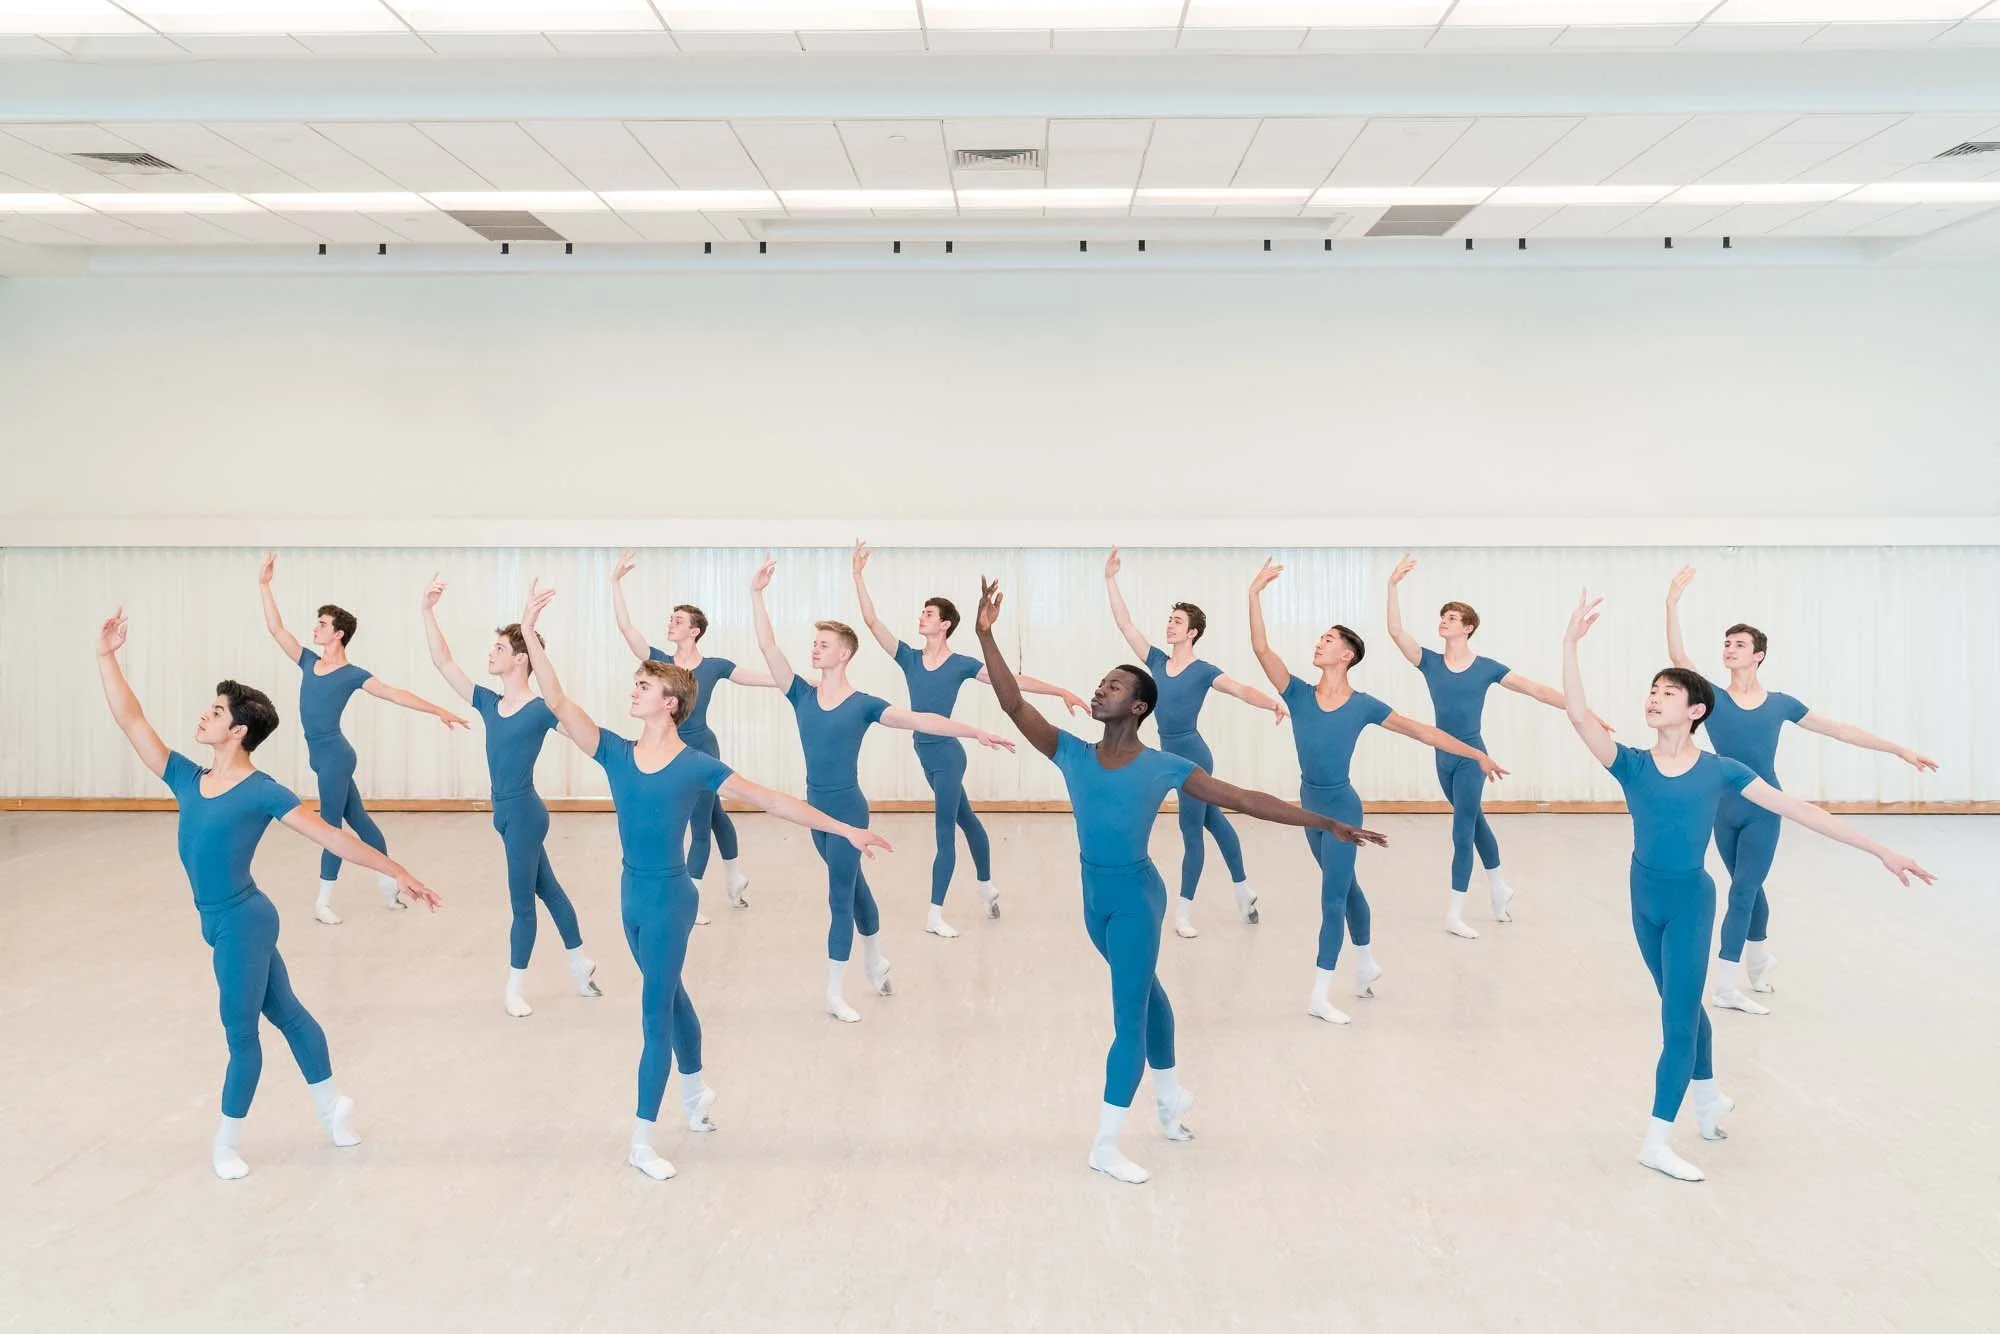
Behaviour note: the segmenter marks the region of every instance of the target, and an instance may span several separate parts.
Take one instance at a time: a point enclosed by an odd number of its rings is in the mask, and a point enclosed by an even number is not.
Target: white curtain
[[[1605,617],[1583,647],[1590,702],[1629,742],[1645,743],[1640,706],[1652,671],[1664,664],[1663,593],[1683,562],[1701,570],[1682,607],[1690,652],[1716,676],[1723,628],[1747,620],[1771,635],[1764,681],[1824,713],[1921,749],[1944,767],[1922,778],[1897,761],[1787,728],[1779,765],[1786,787],[1810,798],[1871,801],[1999,799],[2000,683],[2000,548],[1703,548],[1422,550],[1402,600],[1410,631],[1433,644],[1436,607],[1447,598],[1471,602],[1484,618],[1474,646],[1530,678],[1559,684],[1561,631],[1581,586],[1606,595]],[[265,635],[258,606],[256,550],[79,548],[0,551],[0,796],[156,797],[165,791],[140,768],[105,713],[91,656],[96,624],[122,604],[132,619],[125,668],[162,737],[183,749],[217,679],[233,676],[270,691],[286,720],[258,757],[277,778],[308,794],[313,786],[296,720],[297,673]],[[351,657],[378,676],[463,711],[428,662],[418,612],[419,596],[434,570],[449,583],[439,617],[459,663],[478,679],[494,627],[517,618],[531,576],[561,590],[543,626],[564,681],[604,725],[634,733],[623,711],[632,658],[613,627],[607,579],[617,552],[606,549],[282,549],[275,587],[288,627],[305,640],[318,605],[338,602],[360,618]],[[923,597],[949,595],[970,622],[982,573],[1000,575],[1007,593],[1000,640],[1018,668],[1088,694],[1107,667],[1133,658],[1108,616],[1099,549],[886,549],[874,556],[869,583],[884,620],[910,640]],[[1265,598],[1274,647],[1307,677],[1313,640],[1334,620],[1351,625],[1369,644],[1355,683],[1418,720],[1431,717],[1420,676],[1402,660],[1384,632],[1384,588],[1397,551],[1327,547],[1275,551],[1287,572]],[[1157,635],[1172,601],[1198,602],[1210,619],[1201,651],[1237,680],[1269,689],[1247,643],[1246,586],[1265,551],[1208,548],[1127,550],[1122,586],[1141,628]],[[346,715],[364,794],[379,797],[485,797],[481,740],[361,694]],[[710,616],[706,651],[756,665],[746,586],[763,553],[746,549],[647,549],[625,587],[636,620],[658,642],[672,605],[691,601]],[[1618,794],[1555,711],[1497,689],[1489,700],[1485,737],[1512,777],[1488,790],[1492,800],[1614,799]],[[863,639],[852,677],[864,689],[906,703],[901,676],[860,625],[844,549],[783,550],[769,601],[784,646],[802,671],[814,619],[847,620]],[[723,685],[710,713],[727,759],[749,777],[798,792],[804,772],[790,709],[774,693]],[[1298,773],[1289,730],[1233,699],[1212,695],[1201,720],[1223,777],[1291,795]],[[1366,799],[1436,799],[1430,752],[1402,738],[1371,732],[1359,751],[1355,782]],[[1025,748],[1015,757],[974,748],[968,782],[977,800],[1061,799],[1055,769]],[[878,731],[863,749],[863,786],[878,801],[929,796],[906,736]],[[603,796],[597,767],[553,737],[538,776],[547,797]],[[960,717],[1007,732],[989,691],[974,684],[961,696]],[[977,655],[969,622],[953,644]]]

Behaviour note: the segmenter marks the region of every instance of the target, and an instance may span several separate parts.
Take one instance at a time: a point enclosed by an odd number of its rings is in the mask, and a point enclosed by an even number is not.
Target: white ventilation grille
[[[76,153],[68,155],[80,164],[97,173],[107,175],[180,174],[180,168],[150,153],[140,152],[107,152],[103,153]]]
[[[1989,153],[2000,152],[2000,141],[1967,141],[1939,153],[1936,158],[1941,159]]]
[[[1041,166],[1040,148],[990,149],[961,148],[954,151],[952,164],[955,171],[1003,171],[1040,170]]]

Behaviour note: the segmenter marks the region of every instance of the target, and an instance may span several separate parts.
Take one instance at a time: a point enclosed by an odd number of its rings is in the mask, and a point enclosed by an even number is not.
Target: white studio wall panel
[[[1561,632],[1581,585],[1607,596],[1606,615],[1583,651],[1591,702],[1629,742],[1644,744],[1641,704],[1651,673],[1664,663],[1662,601],[1668,577],[1685,561],[1701,569],[1682,609],[1691,652],[1718,674],[1721,630],[1742,618],[1771,634],[1767,685],[1936,757],[1943,771],[1922,778],[1898,762],[1788,728],[1779,761],[1786,787],[1812,799],[1945,801],[2000,798],[2000,708],[1990,684],[2000,677],[1999,548],[1423,549],[1403,601],[1409,628],[1429,643],[1442,600],[1467,599],[1485,618],[1474,644],[1525,675],[1558,683]],[[297,674],[264,633],[257,602],[257,550],[97,548],[0,551],[0,796],[160,797],[107,716],[93,666],[94,627],[119,604],[132,618],[125,667],[160,734],[183,749],[217,679],[234,676],[271,691],[286,722],[259,753],[265,768],[305,794],[313,790],[296,721]],[[609,549],[282,549],[275,588],[289,627],[303,634],[321,602],[340,602],[360,618],[353,658],[388,681],[444,702],[451,697],[427,660],[417,606],[434,570],[449,583],[439,616],[457,658],[477,679],[494,626],[516,618],[531,576],[561,590],[543,625],[566,685],[602,723],[632,733],[623,705],[633,663],[612,622],[607,576],[618,553]],[[870,564],[870,589],[890,626],[910,637],[922,597],[943,592],[971,617],[980,573],[999,574],[1008,593],[1001,639],[1018,667],[1087,693],[1107,668],[1132,657],[1108,615],[1100,549],[888,549]],[[1315,638],[1336,619],[1361,632],[1369,647],[1355,683],[1419,720],[1431,717],[1421,681],[1384,632],[1383,591],[1396,549],[1277,550],[1287,572],[1265,599],[1275,647],[1304,674]],[[1252,549],[1128,549],[1122,588],[1141,626],[1156,633],[1172,600],[1197,601],[1211,618],[1203,653],[1237,679],[1266,686],[1247,644],[1246,585],[1266,552]],[[363,792],[373,797],[483,798],[487,792],[481,739],[360,695],[346,714]],[[761,553],[747,549],[646,549],[626,588],[637,621],[657,636],[675,602],[694,601],[711,616],[710,652],[756,663],[746,587]],[[1556,712],[1496,689],[1485,735],[1512,777],[1488,789],[1492,800],[1616,799],[1617,793]],[[859,625],[845,549],[784,550],[769,601],[784,645],[802,668],[814,618],[845,619],[863,633],[853,679],[896,703],[907,702],[900,675]],[[711,715],[727,759],[750,777],[799,792],[804,774],[790,709],[772,692],[725,686]],[[1289,729],[1228,697],[1212,696],[1202,720],[1224,777],[1293,795],[1298,775]],[[1357,757],[1356,786],[1373,800],[1435,799],[1431,753],[1411,741],[1371,731]],[[973,748],[968,784],[977,800],[1060,799],[1056,770],[1025,747],[1015,756]],[[877,731],[863,748],[863,787],[879,801],[929,797],[906,736]],[[600,772],[558,737],[545,750],[539,783],[548,797],[603,796]],[[988,689],[967,687],[958,716],[1006,731]],[[969,623],[954,643],[976,653]]]

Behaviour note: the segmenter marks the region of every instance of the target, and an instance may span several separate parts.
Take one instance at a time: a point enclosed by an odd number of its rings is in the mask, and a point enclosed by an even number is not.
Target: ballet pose
[[[1211,663],[1196,657],[1196,645],[1205,633],[1207,620],[1201,608],[1189,602],[1175,602],[1167,618],[1164,650],[1151,644],[1135,625],[1116,581],[1122,564],[1118,548],[1112,548],[1104,572],[1112,614],[1119,631],[1155,679],[1159,695],[1156,719],[1162,751],[1188,759],[1205,772],[1214,769],[1214,757],[1196,725],[1210,688],[1272,713],[1279,724],[1288,716],[1284,705],[1251,686],[1235,681]],[[1192,906],[1205,861],[1204,831],[1213,837],[1229,871],[1240,920],[1253,925],[1259,921],[1258,898],[1248,882],[1238,837],[1221,810],[1183,790],[1178,799],[1178,823],[1183,842],[1183,857],[1175,923],[1176,935],[1192,939],[1200,934],[1192,921]]]
[[[1705,961],[1715,917],[1715,885],[1702,866],[1724,800],[1733,796],[1876,857],[1903,884],[1934,879],[1910,858],[1869,839],[1852,826],[1770,785],[1741,762],[1699,749],[1693,734],[1717,708],[1716,691],[1698,672],[1678,667],[1664,668],[1653,676],[1644,711],[1657,739],[1649,751],[1618,744],[1585,704],[1577,644],[1598,619],[1601,600],[1584,593],[1570,619],[1563,643],[1566,711],[1578,736],[1623,788],[1633,827],[1633,853],[1630,872],[1631,915],[1641,954],[1661,996],[1662,1051],[1656,1069],[1653,1105],[1640,1156],[1641,1164],[1684,1182],[1704,1179],[1700,1169],[1676,1154],[1669,1143],[1673,1124],[1686,1094],[1692,1091],[1700,1135],[1709,1140],[1726,1138],[1719,1123],[1735,1104],[1719,1091],[1712,1067],[1712,1029],[1702,1004]]]
[[[869,823],[868,802],[858,783],[858,756],[863,737],[872,724],[946,737],[970,737],[985,746],[1012,751],[1011,740],[937,714],[901,709],[851,686],[845,673],[859,643],[852,628],[827,619],[816,623],[809,664],[820,673],[816,686],[796,675],[777,642],[764,597],[777,565],[768,558],[754,575],[751,586],[756,635],[771,677],[793,707],[806,763],[808,803],[821,812],[863,831]],[[815,833],[813,843],[827,867],[830,911],[826,1011],[841,1022],[858,1023],[860,1016],[844,999],[843,978],[855,934],[860,934],[868,980],[877,996],[891,995],[890,962],[881,954],[879,912],[854,847],[826,833]]]
[[[212,1169],[222,1179],[238,1179],[249,1173],[238,1143],[262,1070],[259,1016],[268,1018],[284,1037],[307,1084],[319,1119],[335,1146],[360,1143],[350,1124],[353,1102],[335,1089],[324,1031],[294,993],[277,942],[281,923],[275,906],[253,883],[252,856],[268,824],[275,819],[330,852],[379,872],[396,888],[435,910],[441,900],[388,856],[303,810],[294,794],[254,766],[251,754],[278,726],[279,717],[267,694],[232,680],[218,682],[215,697],[196,721],[195,740],[211,749],[206,768],[167,746],[149,723],[116,658],[128,638],[123,608],[102,624],[96,646],[100,681],[112,715],[146,768],[166,782],[178,806],[178,850],[199,915],[203,940],[211,949],[228,1057],[221,1098],[221,1117],[212,1146]]]
[[[267,553],[260,572],[259,586],[266,629],[290,661],[300,668],[300,716],[307,742],[309,763],[316,778],[321,818],[334,828],[349,825],[365,844],[386,854],[386,838],[364,807],[355,782],[357,754],[340,730],[342,712],[357,689],[388,702],[438,718],[447,728],[469,728],[468,721],[408,691],[384,683],[346,657],[358,624],[353,614],[332,603],[319,607],[311,636],[319,651],[304,648],[284,625],[271,587],[276,555]],[[322,924],[339,925],[343,919],[332,908],[332,893],[344,859],[329,849],[321,854],[319,886],[313,916]],[[392,877],[381,873],[377,882],[386,908],[405,908]]]
[[[1921,771],[1938,769],[1935,760],[1812,710],[1792,695],[1764,690],[1758,676],[1769,643],[1763,631],[1739,622],[1725,631],[1722,657],[1729,674],[1727,686],[1719,686],[1707,730],[1716,754],[1741,762],[1772,788],[1780,787],[1774,768],[1779,735],[1785,722],[1863,748],[1892,754]],[[1744,993],[1734,979],[1739,962],[1751,992],[1768,993],[1774,989],[1770,976],[1777,959],[1766,947],[1769,912],[1765,881],[1773,862],[1782,819],[1737,796],[1724,799],[1715,828],[1715,846],[1731,877],[1710,1004],[1755,1015],[1769,1014],[1769,1008]],[[1678,612],[1680,598],[1696,573],[1691,565],[1680,570],[1669,585],[1666,614],[1668,654],[1675,666],[1687,671],[1698,670],[1683,643]]]
[[[1054,726],[1026,701],[992,634],[1003,600],[997,581],[984,581],[975,627],[997,700],[1032,746],[1058,765],[1070,796],[1077,831],[1086,931],[1111,971],[1114,1038],[1107,1057],[1103,1102],[1088,1166],[1121,1182],[1142,1184],[1150,1175],[1121,1152],[1117,1141],[1144,1071],[1151,1068],[1157,1116],[1167,1140],[1192,1139],[1184,1119],[1194,1097],[1177,1079],[1173,1009],[1156,973],[1166,902],[1166,886],[1147,853],[1148,836],[1165,796],[1171,791],[1273,823],[1312,828],[1348,843],[1383,844],[1384,837],[1260,792],[1221,783],[1185,756],[1147,748],[1138,741],[1138,724],[1156,708],[1160,694],[1152,676],[1136,666],[1115,666],[1101,681],[1090,703],[1091,716],[1104,725],[1103,738],[1094,745]]]
[[[512,918],[509,937],[509,970],[504,1002],[507,1014],[521,1019],[534,1013],[524,994],[527,969],[537,935],[537,899],[545,906],[563,941],[574,986],[582,997],[601,995],[594,979],[595,964],[584,954],[576,912],[552,870],[545,844],[550,822],[548,808],[534,787],[534,768],[549,732],[561,726],[546,701],[533,693],[524,631],[518,623],[499,627],[487,656],[486,671],[501,680],[501,692],[475,685],[453,659],[434,612],[446,586],[434,575],[422,597],[422,617],[432,662],[451,688],[470,703],[484,723],[494,825],[502,840]]]
[[[1387,598],[1388,633],[1405,658],[1422,672],[1432,699],[1435,723],[1442,731],[1483,753],[1487,749],[1480,731],[1488,688],[1497,684],[1559,710],[1565,707],[1564,692],[1530,679],[1489,658],[1474,654],[1468,642],[1481,623],[1477,612],[1465,602],[1449,601],[1440,608],[1438,632],[1446,647],[1442,655],[1422,646],[1403,628],[1398,587],[1418,563],[1406,554],[1389,575]],[[1452,845],[1451,893],[1444,927],[1450,934],[1475,940],[1479,933],[1463,920],[1474,850],[1486,872],[1494,921],[1504,923],[1512,920],[1509,905],[1514,892],[1502,875],[1499,847],[1481,808],[1486,774],[1472,760],[1440,750],[1435,757],[1437,777],[1452,810]]]
[[[879,836],[827,817],[802,802],[742,778],[719,759],[683,741],[678,720],[693,713],[699,688],[692,671],[644,658],[633,675],[628,713],[642,724],[637,743],[603,729],[563,689],[535,626],[556,590],[531,586],[520,623],[531,667],[565,736],[604,768],[614,802],[622,857],[621,912],[627,943],[642,974],[642,1051],[638,1069],[636,1114],[627,1162],[651,1179],[664,1181],[676,1174],[673,1165],[655,1150],[652,1138],[672,1065],[679,1062],[683,1108],[691,1132],[714,1130],[709,1114],[716,1093],[702,1079],[701,1026],[681,979],[696,906],[696,893],[684,854],[688,825],[701,809],[701,797],[722,793],[850,846],[856,858],[890,846]]]
[[[1260,597],[1285,569],[1268,558],[1250,586],[1249,620],[1253,653],[1289,709],[1301,772],[1300,803],[1306,810],[1359,826],[1363,819],[1362,802],[1349,780],[1352,757],[1361,732],[1371,723],[1475,764],[1489,780],[1505,776],[1506,771],[1482,751],[1438,729],[1403,716],[1373,696],[1352,689],[1348,672],[1366,656],[1363,638],[1344,625],[1334,625],[1319,637],[1311,660],[1320,677],[1311,685],[1292,674],[1270,645]],[[1331,1023],[1346,1025],[1350,1017],[1330,1004],[1329,995],[1345,926],[1356,956],[1353,990],[1357,997],[1369,997],[1382,971],[1371,952],[1371,914],[1356,874],[1357,847],[1311,826],[1304,832],[1321,871],[1321,920],[1315,978],[1306,1013]]]
[[[916,621],[922,649],[903,643],[881,620],[865,584],[864,571],[872,551],[858,540],[852,554],[852,574],[864,625],[905,675],[912,710],[950,717],[963,684],[971,679],[990,685],[989,673],[978,659],[951,651],[948,640],[960,623],[960,614],[950,599],[938,595],[926,599]],[[992,882],[989,839],[965,791],[966,753],[962,742],[919,732],[914,735],[915,752],[934,797],[935,852],[926,931],[946,939],[959,933],[943,919],[942,909],[956,866],[956,830],[962,830],[974,864],[977,888],[985,916],[992,920],[1000,915],[999,892]],[[1023,692],[1060,697],[1073,714],[1086,711],[1085,701],[1069,690],[1023,674],[1018,681]]]
[[[706,717],[716,686],[725,681],[749,687],[772,687],[769,676],[721,657],[704,655],[700,644],[708,629],[708,619],[700,608],[688,603],[675,606],[668,621],[666,637],[672,650],[656,648],[634,625],[623,594],[622,581],[637,565],[630,551],[622,552],[611,576],[614,616],[621,635],[637,659],[673,663],[693,673],[698,686],[697,696],[680,726],[681,741],[710,756],[720,758],[719,742]],[[720,802],[711,795],[697,798],[697,809],[689,827],[688,868],[692,879],[704,879],[713,847],[719,851],[727,897],[734,908],[746,907],[749,878],[739,866],[739,844],[734,824]],[[696,925],[708,924],[697,908]]]

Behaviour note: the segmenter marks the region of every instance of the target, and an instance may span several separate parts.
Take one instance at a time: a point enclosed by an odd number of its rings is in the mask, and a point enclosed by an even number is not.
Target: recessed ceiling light
[[[1405,205],[1475,205],[1485,201],[1492,192],[1492,187],[1329,187],[1320,189],[1311,196],[1310,206],[1314,208],[1384,208]]]
[[[118,33],[145,33],[145,25],[107,0],[5,0],[0,6],[0,33],[40,33],[88,35]]]
[[[1002,30],[1175,28],[1180,22],[1183,0],[925,0],[924,15],[927,26],[937,29]]]
[[[916,0],[709,0],[705,3],[682,0],[655,0],[655,6],[669,28],[679,31],[892,31],[917,29],[920,25]]]
[[[1671,193],[1675,187],[1664,185],[1585,185],[1581,186],[1536,186],[1504,187],[1496,190],[1485,202],[1494,205],[1545,206],[1593,205],[1641,205],[1656,202]]]
[[[385,0],[410,26],[421,32],[456,32],[483,33],[538,32],[661,31],[659,15],[643,0]]]
[[[89,208],[102,213],[219,213],[259,211],[257,205],[240,195],[232,193],[195,193],[163,194],[132,191],[120,193],[75,194],[69,197]]]
[[[454,191],[450,192],[424,192],[422,197],[437,208],[449,211],[513,210],[536,212],[584,212],[605,210],[606,204],[596,193],[584,191]]]
[[[599,196],[611,209],[622,212],[734,212],[783,211],[776,192],[765,190],[665,190],[661,191],[604,191]]]
[[[311,193],[255,193],[245,196],[258,207],[277,212],[364,212],[373,213],[428,212],[431,208],[421,195],[409,192],[315,192]]]
[[[44,193],[40,194],[0,194],[0,213],[76,213],[89,211],[86,206],[60,194]]]
[[[298,33],[321,34],[404,30],[404,25],[377,0],[122,0],[122,7],[163,32],[229,34]]]
[[[1845,202],[1949,203],[2000,203],[2000,181],[1953,182],[1949,181],[1902,181],[1880,183],[1862,186],[1843,198]]]
[[[1801,203],[1826,202],[1844,197],[1857,188],[1851,184],[1780,183],[1760,185],[1724,184],[1699,184],[1682,187],[1673,193],[1672,203],[1699,204]]]

